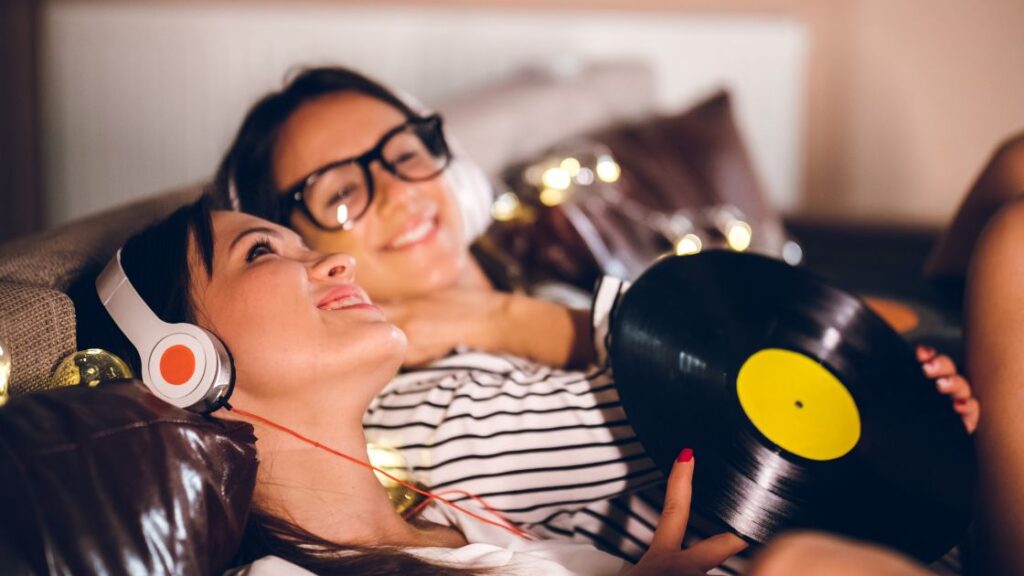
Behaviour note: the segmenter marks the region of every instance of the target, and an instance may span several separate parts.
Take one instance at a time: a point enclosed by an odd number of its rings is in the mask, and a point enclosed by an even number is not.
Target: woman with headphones
[[[515,525],[477,496],[457,504],[441,494],[427,493],[427,506],[411,517],[397,513],[369,463],[361,418],[393,377],[403,361],[407,340],[355,282],[355,262],[350,256],[312,251],[290,229],[238,212],[212,212],[205,198],[131,238],[97,278],[97,294],[124,337],[106,345],[128,358],[153,394],[177,406],[250,422],[255,428],[260,461],[248,540],[250,556],[276,555],[319,573],[388,574],[465,574],[488,573],[555,574],[700,574],[746,545],[731,535],[709,539],[686,550],[679,550],[689,510],[689,489],[695,461],[692,451],[683,450],[670,478],[667,499],[670,505],[643,559],[635,566],[585,544],[544,539]],[[272,569],[279,560],[263,560]]]

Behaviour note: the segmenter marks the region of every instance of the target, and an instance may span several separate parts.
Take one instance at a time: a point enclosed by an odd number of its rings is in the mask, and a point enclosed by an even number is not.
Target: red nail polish
[[[677,462],[682,463],[691,461],[693,458],[693,450],[689,448],[684,448],[679,454],[678,459],[677,457]]]

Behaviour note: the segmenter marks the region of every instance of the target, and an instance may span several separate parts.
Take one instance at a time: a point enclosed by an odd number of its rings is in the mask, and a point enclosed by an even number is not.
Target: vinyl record
[[[924,375],[911,347],[856,297],[828,285],[809,272],[769,258],[723,251],[663,259],[642,275],[624,295],[613,316],[610,355],[623,406],[646,451],[667,475],[680,449],[691,446],[696,453],[693,506],[701,513],[720,520],[746,539],[761,543],[780,531],[793,528],[819,529],[895,547],[927,562],[942,556],[964,535],[973,502],[974,458],[970,440],[950,403]]]

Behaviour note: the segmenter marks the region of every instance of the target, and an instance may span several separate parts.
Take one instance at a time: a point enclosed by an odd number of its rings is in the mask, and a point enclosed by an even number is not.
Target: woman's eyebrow
[[[263,226],[258,226],[244,230],[235,237],[230,244],[228,250],[232,251],[237,244],[247,235],[259,233],[264,234],[271,235],[280,239],[280,233],[271,228]]]

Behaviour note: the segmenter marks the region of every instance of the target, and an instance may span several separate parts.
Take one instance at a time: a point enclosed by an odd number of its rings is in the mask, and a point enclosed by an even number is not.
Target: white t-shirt
[[[565,540],[526,540],[504,529],[481,522],[442,504],[433,504],[422,513],[422,518],[444,525],[451,526],[461,531],[470,544],[459,548],[411,548],[406,550],[423,558],[453,565],[485,568],[504,568],[498,572],[504,574],[558,576],[613,576],[625,574],[632,568],[631,564],[622,559],[582,543]],[[460,506],[488,518],[488,512],[471,502],[462,502]]]
[[[484,523],[436,502],[424,510],[421,517],[436,523],[456,528],[462,532],[469,544],[458,548],[431,547],[409,548],[404,550],[426,560],[457,566],[495,569],[496,573],[527,576],[617,576],[626,574],[632,568],[631,564],[617,557],[600,551],[590,545],[564,540],[525,540],[501,528]],[[279,557],[268,556],[258,560],[245,569],[232,573],[250,576],[305,576],[313,573]],[[459,505],[486,518],[490,514],[471,501]]]

